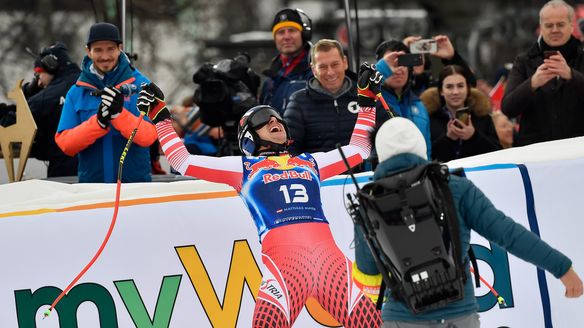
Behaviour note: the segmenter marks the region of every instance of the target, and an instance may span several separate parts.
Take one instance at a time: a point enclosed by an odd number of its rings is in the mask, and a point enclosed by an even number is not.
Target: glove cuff
[[[375,107],[376,105],[376,98],[371,98],[360,94],[359,93],[357,102],[359,106],[364,107]]]

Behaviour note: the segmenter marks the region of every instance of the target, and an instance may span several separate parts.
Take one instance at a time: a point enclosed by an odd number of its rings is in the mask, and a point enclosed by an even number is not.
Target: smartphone
[[[552,56],[558,54],[558,51],[551,51],[547,50],[549,51],[544,51],[543,54],[545,59],[549,59]]]
[[[412,54],[416,54],[433,53],[437,52],[437,44],[436,40],[430,39],[423,39],[411,43],[410,46],[410,51]]]
[[[404,66],[411,67],[423,65],[423,61],[422,54],[403,54],[405,55],[400,55],[397,59],[397,65],[400,66]]]
[[[470,111],[469,107],[463,107],[455,111],[455,118],[460,121],[466,125],[470,124],[469,123],[469,117]]]

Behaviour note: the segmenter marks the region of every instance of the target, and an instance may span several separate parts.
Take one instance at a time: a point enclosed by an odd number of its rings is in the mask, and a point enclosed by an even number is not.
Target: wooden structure
[[[22,91],[22,80],[17,81],[15,87],[8,93],[8,97],[16,102],[16,123],[7,127],[0,126],[0,144],[10,182],[21,181],[24,173],[25,168],[37,129],[37,127],[25,97]],[[18,171],[16,176],[14,170],[14,162],[15,152],[13,148],[14,144],[20,144],[20,150],[18,153],[19,164],[18,162]]]

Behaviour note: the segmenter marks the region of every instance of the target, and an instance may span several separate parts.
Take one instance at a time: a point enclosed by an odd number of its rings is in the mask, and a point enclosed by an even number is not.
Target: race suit
[[[310,154],[306,153],[293,157],[287,154],[276,156],[242,156],[212,157],[189,154],[172,127],[171,121],[167,119],[156,125],[161,146],[171,165],[182,174],[214,182],[227,184],[236,189],[249,210],[257,228],[262,247],[263,277],[257,298],[253,318],[253,327],[291,327],[308,299],[313,298],[339,322],[345,327],[379,327],[381,322],[380,314],[371,300],[362,293],[351,279],[352,263],[341,251],[335,243],[323,212],[320,195],[320,182],[345,171],[346,167],[338,150]],[[375,125],[375,107],[361,107],[349,145],[342,147],[350,165],[355,166],[368,157],[371,149],[370,135]]]

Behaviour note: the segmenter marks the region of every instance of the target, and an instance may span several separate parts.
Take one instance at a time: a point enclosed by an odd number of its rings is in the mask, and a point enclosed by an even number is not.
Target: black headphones
[[[59,64],[57,56],[53,54],[48,54],[46,55],[40,59],[41,64],[46,71],[51,74],[53,74],[57,72],[59,67]]]
[[[294,9],[298,14],[300,17],[302,24],[302,29],[301,36],[304,44],[310,41],[311,41],[312,33],[312,21],[308,15],[302,10],[298,8]]]

